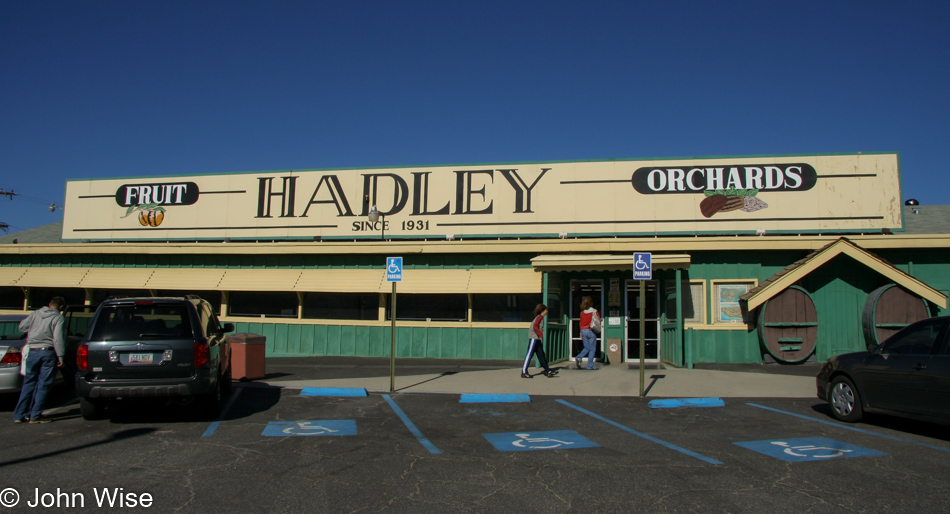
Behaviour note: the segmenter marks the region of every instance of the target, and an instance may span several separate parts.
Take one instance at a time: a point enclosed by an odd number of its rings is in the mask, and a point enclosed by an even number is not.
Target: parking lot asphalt
[[[950,483],[950,438],[942,426],[884,417],[857,424],[838,423],[813,392],[814,380],[807,368],[649,369],[646,378],[652,387],[646,398],[637,397],[639,369],[615,365],[596,371],[577,370],[561,362],[558,377],[521,379],[518,361],[396,360],[396,391],[389,392],[389,360],[384,358],[267,358],[264,379],[238,382],[217,419],[208,419],[175,402],[129,401],[99,421],[83,421],[75,397],[57,387],[47,413],[54,422],[42,425],[0,423],[0,439],[6,442],[0,456],[0,502],[20,501],[12,511],[25,510],[37,497],[62,511],[97,512],[106,489],[133,502],[148,497],[154,512],[204,512],[226,510],[245,512],[510,512],[762,512],[931,512],[947,510],[942,492]],[[692,398],[722,397],[723,402],[667,408],[652,405],[677,390]],[[363,387],[366,395],[307,394],[309,389]],[[783,396],[762,397],[762,391],[783,380],[793,380]],[[519,393],[533,391],[507,400],[479,392]],[[480,399],[466,403],[465,393],[475,393]],[[11,404],[0,411],[9,418]]]
[[[552,378],[545,377],[539,368],[528,368],[534,378],[526,379],[520,376],[521,361],[487,361],[432,359],[396,359],[394,382],[391,387],[390,360],[386,358],[352,357],[269,357],[265,362],[266,376],[255,381],[281,387],[300,389],[308,387],[361,388],[371,392],[463,393],[501,394],[514,393],[554,396],[640,396],[640,369],[637,363],[609,364],[597,362],[597,370],[578,369],[573,361],[552,364],[559,374]],[[644,370],[644,396],[656,398],[685,397],[815,398],[815,377],[820,367],[816,364],[789,366],[769,364],[711,365],[689,369],[651,364]]]

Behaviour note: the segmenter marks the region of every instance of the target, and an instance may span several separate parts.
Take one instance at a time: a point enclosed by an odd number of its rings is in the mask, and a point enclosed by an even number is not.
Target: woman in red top
[[[544,373],[548,378],[553,377],[558,373],[548,366],[547,360],[542,347],[543,327],[543,323],[544,319],[548,313],[547,307],[539,303],[534,311],[535,317],[529,330],[529,341],[528,350],[523,364],[521,378],[533,378],[528,372],[528,368],[534,354],[537,354],[539,365],[545,370]]]
[[[575,362],[578,369],[581,369],[582,358],[588,355],[587,370],[593,370],[597,369],[594,362],[596,352],[597,336],[590,327],[595,316],[599,318],[599,315],[593,307],[591,297],[584,297],[581,304],[580,323],[581,335],[583,343],[583,350],[575,356]]]

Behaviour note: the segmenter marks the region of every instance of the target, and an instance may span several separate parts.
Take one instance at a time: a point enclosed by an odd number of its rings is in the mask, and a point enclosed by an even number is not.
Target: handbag
[[[590,328],[595,334],[600,334],[602,329],[601,320],[597,313],[594,312],[591,319]]]

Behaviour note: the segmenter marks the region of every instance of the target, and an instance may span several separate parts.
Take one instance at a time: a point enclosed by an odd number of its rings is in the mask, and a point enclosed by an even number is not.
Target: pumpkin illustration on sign
[[[738,210],[746,212],[752,212],[767,208],[768,204],[755,196],[759,193],[757,189],[734,189],[707,191],[705,193],[706,198],[700,202],[700,211],[704,217],[709,218],[719,212],[726,212]]]
[[[127,210],[126,215],[121,218],[125,218],[138,211],[138,217],[139,223],[143,226],[157,227],[161,224],[164,218],[166,210],[157,203],[151,203],[149,204],[145,204],[130,206]]]

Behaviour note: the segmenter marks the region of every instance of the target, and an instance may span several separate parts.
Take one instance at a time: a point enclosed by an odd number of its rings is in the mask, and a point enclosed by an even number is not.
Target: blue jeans
[[[40,417],[44,408],[47,394],[55,378],[58,360],[54,350],[30,350],[27,359],[26,372],[19,399],[14,411],[14,420],[20,420],[31,419]]]
[[[581,352],[577,354],[576,359],[581,359],[585,356],[588,356],[587,369],[594,369],[595,367],[594,360],[596,352],[597,337],[591,329],[582,329],[581,334],[584,349]]]

